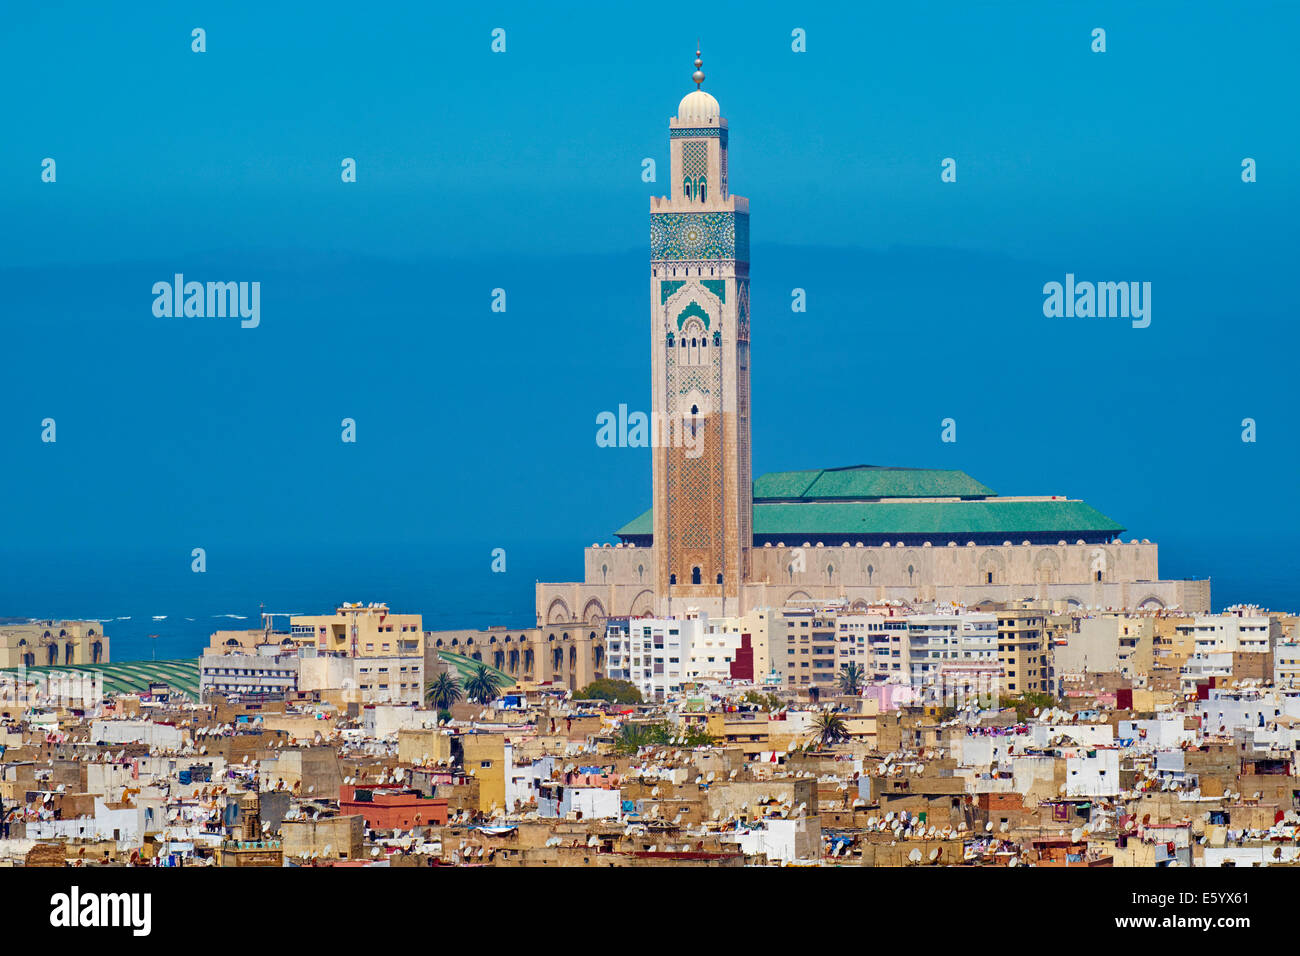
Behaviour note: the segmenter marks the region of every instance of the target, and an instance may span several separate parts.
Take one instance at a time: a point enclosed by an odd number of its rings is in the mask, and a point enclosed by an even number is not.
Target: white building
[[[1300,688],[1300,643],[1286,642],[1276,644],[1274,648],[1274,669],[1273,682],[1276,687],[1293,689]]]
[[[765,854],[769,862],[781,863],[820,858],[821,851],[820,826],[809,826],[809,817],[801,816],[794,819],[765,818],[758,826],[729,832],[721,838],[726,842],[736,842],[743,853],[747,855]]]
[[[256,654],[231,653],[227,654],[204,654],[200,663],[200,690],[202,699],[206,700],[213,694],[270,699],[282,699],[298,690],[299,670],[299,658],[296,651],[288,654],[278,654],[279,645],[262,645]]]
[[[572,814],[578,819],[622,819],[621,790],[595,787],[570,786],[557,781],[551,781],[540,784],[538,800],[538,816],[542,818],[555,818],[566,819]]]
[[[155,723],[148,720],[128,719],[126,720],[97,720],[92,722],[90,742],[107,744],[140,743],[148,745],[151,749],[176,750],[184,746],[188,735],[180,728],[170,725]]]
[[[692,648],[697,642],[702,643],[708,628],[708,617],[704,614],[693,614],[684,618],[612,618],[607,622],[606,639],[607,673],[611,679],[627,680],[635,685],[646,699],[665,700],[668,696],[681,693],[688,674]]]
[[[1119,750],[1113,747],[1091,749],[1081,748],[1065,757],[1066,771],[1066,796],[1113,796],[1119,794],[1121,789],[1119,774]]]
[[[742,634],[736,631],[720,629],[709,625],[700,637],[692,641],[687,661],[686,677],[688,681],[724,681],[730,679],[730,668],[742,643]]]
[[[1192,630],[1196,655],[1239,652],[1267,653],[1271,648],[1270,631],[1271,619],[1264,614],[1251,614],[1252,608],[1237,607],[1218,615],[1199,616],[1194,619]]]
[[[991,613],[970,612],[955,614],[912,615],[907,618],[907,640],[908,680],[913,687],[943,690],[945,672],[950,671],[957,665],[973,668],[979,664],[991,671],[999,670],[997,652],[998,642],[997,616]]]

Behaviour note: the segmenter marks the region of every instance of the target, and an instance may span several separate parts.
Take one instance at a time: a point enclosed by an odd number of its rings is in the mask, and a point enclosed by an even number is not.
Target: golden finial
[[[698,90],[705,78],[705,74],[701,71],[702,61],[699,46],[697,41],[696,58],[694,64],[696,68],[692,76],[692,80],[696,83]]]

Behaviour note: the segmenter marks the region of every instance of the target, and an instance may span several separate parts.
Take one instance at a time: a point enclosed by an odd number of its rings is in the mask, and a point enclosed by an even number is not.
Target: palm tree
[[[459,681],[448,672],[442,672],[437,678],[426,685],[426,701],[432,703],[437,710],[447,710],[464,696]]]
[[[641,747],[655,744],[655,735],[650,727],[640,724],[623,724],[615,738],[614,745],[616,753],[622,755],[635,755]]]
[[[831,711],[821,711],[813,722],[813,728],[820,746],[824,748],[830,746],[839,741],[848,739],[849,735],[847,726],[842,716]]]
[[[500,688],[503,683],[501,676],[480,663],[465,684],[465,690],[468,696],[483,703],[487,703],[499,696]]]
[[[857,662],[849,662],[840,672],[838,676],[838,682],[841,690],[847,695],[857,695],[865,680],[865,672]]]

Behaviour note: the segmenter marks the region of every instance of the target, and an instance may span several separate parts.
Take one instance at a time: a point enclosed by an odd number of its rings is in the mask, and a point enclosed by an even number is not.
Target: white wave
[[[155,621],[159,621],[167,619],[167,615],[155,615],[151,618]]]

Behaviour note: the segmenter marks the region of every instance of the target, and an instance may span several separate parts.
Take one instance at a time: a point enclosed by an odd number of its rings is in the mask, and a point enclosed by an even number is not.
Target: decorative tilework
[[[651,260],[735,260],[748,262],[749,252],[748,215],[733,213],[651,213]]]
[[[666,304],[670,297],[674,294],[685,284],[685,280],[665,280],[660,282],[661,305]]]
[[[696,301],[692,300],[677,316],[677,326],[680,331],[686,318],[693,315],[702,319],[706,329],[709,327],[710,321],[708,314]]]
[[[717,296],[724,305],[726,301],[726,284],[725,280],[704,279],[700,283],[710,292]]]
[[[722,138],[724,147],[727,139],[727,130],[719,127],[705,127],[701,128],[670,128],[670,139],[703,137],[716,138]]]
[[[708,171],[708,159],[707,144],[702,141],[688,141],[682,144],[682,167],[683,175],[694,180],[698,177],[706,176]]]

